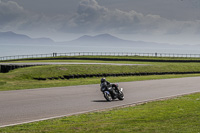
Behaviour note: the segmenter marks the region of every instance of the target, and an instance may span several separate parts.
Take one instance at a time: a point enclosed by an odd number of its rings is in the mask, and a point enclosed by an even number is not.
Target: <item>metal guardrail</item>
[[[50,57],[69,56],[138,56],[155,57],[181,57],[192,58],[190,57],[196,58],[200,58],[200,54],[183,54],[167,53],[138,53],[122,52],[71,52],[69,53],[57,53],[41,54],[24,55],[7,56],[1,57],[0,56],[0,61],[12,60],[23,59],[41,58]]]

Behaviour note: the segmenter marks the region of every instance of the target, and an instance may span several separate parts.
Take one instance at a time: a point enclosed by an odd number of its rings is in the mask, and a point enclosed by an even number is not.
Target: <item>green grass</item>
[[[26,124],[3,128],[0,129],[0,133],[28,133],[26,132],[35,133],[63,133],[67,132],[71,133],[75,132],[86,133],[125,133],[130,132],[139,133],[143,132],[144,133],[196,133],[200,132],[200,93],[179,97],[173,99],[162,101],[156,101],[136,106],[117,109],[113,109],[109,111],[88,113],[86,114],[77,115],[55,119]]]
[[[189,72],[200,71],[200,63],[168,63],[146,62],[122,62],[124,63],[131,64],[149,64],[146,66],[122,66],[100,65],[53,65],[37,66],[24,68],[16,69],[7,73],[0,73],[0,91],[11,90],[26,89],[41,88],[52,87],[67,86],[76,85],[95,84],[99,83],[100,78],[75,79],[65,80],[54,80],[38,81],[33,78],[40,78],[59,77],[63,77],[64,75],[83,74],[91,74],[114,73],[137,73],[146,72],[144,73],[153,72]],[[143,76],[121,77],[109,77],[110,82],[123,82],[127,81],[146,80],[156,79],[161,78],[161,79],[166,78],[188,77],[189,76],[199,76],[199,74],[191,75],[174,75],[152,76]],[[108,61],[87,61],[83,60],[82,62],[97,62],[108,63]],[[113,62],[111,63],[122,63],[121,61]]]
[[[118,109],[113,109],[109,111],[88,113],[88,114],[77,115],[44,121],[2,128],[0,128],[0,133],[43,133],[72,132],[91,133],[95,132],[99,133],[112,132],[110,133],[116,132],[125,133],[130,132],[167,133],[171,132],[176,133],[196,133],[200,132],[200,93],[190,95],[163,101],[158,101],[131,107],[129,107]],[[79,85],[93,84],[97,84],[100,82],[100,78],[94,78],[62,80],[51,80],[41,81],[33,80],[33,78],[42,77],[54,77],[73,74],[85,74],[110,73],[126,73],[130,72],[134,73],[145,72],[187,72],[200,71],[200,63],[168,63],[146,62],[108,61],[113,63],[144,64],[149,64],[149,66],[118,66],[96,65],[58,65],[38,66],[18,69],[11,71],[8,73],[0,73],[0,91],[11,90],[27,89],[51,87]],[[135,81],[161,79],[174,78],[200,76],[200,74],[187,74],[183,75],[162,75],[140,76],[118,77],[106,77],[111,82],[122,82]],[[107,61],[92,61],[82,60],[83,61],[66,60],[54,61],[45,60],[36,62],[105,62]],[[148,58],[146,57],[130,57],[133,58]],[[187,58],[176,58],[177,60],[182,59],[189,59]],[[19,61],[22,62],[33,62],[31,61]],[[129,57],[119,57],[122,58],[131,58]],[[164,59],[168,60],[171,58],[166,58]],[[192,58],[192,60],[196,60],[196,58]]]
[[[87,79],[82,78],[80,79],[61,80],[48,80],[44,81],[30,80],[16,80],[8,79],[10,80],[5,79],[1,79],[0,82],[0,91],[16,90],[29,89],[41,88],[54,87],[70,86],[81,85],[95,84],[99,84],[101,78],[85,78]],[[119,77],[107,77],[106,79],[111,82],[114,83],[134,81],[150,80],[161,79],[177,78],[188,77],[200,76],[200,74],[187,74],[183,75],[160,75],[142,76],[137,76]]]
[[[58,79],[60,80],[54,80],[38,81],[33,78],[42,78],[61,77],[70,75],[98,74],[110,73],[114,74],[123,73],[138,73],[161,72],[191,72],[200,71],[200,63],[165,63],[155,62],[121,61],[108,61],[86,60],[59,60],[55,58],[57,60],[31,60],[11,61],[15,63],[18,62],[24,63],[29,62],[65,62],[98,63],[109,63],[142,64],[147,64],[147,66],[128,66],[94,65],[51,65],[37,66],[24,68],[16,69],[7,73],[0,73],[0,91],[10,90],[27,89],[53,87],[68,86],[75,85],[98,84],[100,78],[75,79],[65,80]],[[109,77],[110,82],[124,82],[128,81],[147,80],[158,79],[173,78],[182,77],[199,76],[199,74],[190,74],[188,75],[177,75],[147,76],[143,76],[121,77]],[[116,56],[94,56],[99,58],[111,58],[130,59],[134,58],[139,59],[167,59],[165,60],[174,59],[199,59],[197,58],[167,58],[145,57],[134,56],[132,57],[127,56],[122,57]],[[93,56],[81,56],[83,57],[92,58]],[[74,57],[76,58],[82,58],[81,57]],[[70,58],[68,57],[62,57],[65,58]]]
[[[152,63],[151,65],[143,66],[125,66],[105,65],[51,65],[39,66],[29,67],[21,69],[17,69],[7,74],[3,74],[2,77],[5,75],[5,78],[11,76],[13,80],[14,79],[27,79],[40,78],[57,77],[66,75],[83,74],[95,74],[112,73],[116,73],[114,74],[121,73],[135,73],[162,72],[191,72],[200,71],[200,63]]]

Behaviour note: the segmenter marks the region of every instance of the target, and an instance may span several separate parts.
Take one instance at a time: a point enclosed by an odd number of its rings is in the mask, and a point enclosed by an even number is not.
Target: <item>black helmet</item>
[[[101,83],[105,82],[106,80],[107,79],[103,78],[101,79]]]

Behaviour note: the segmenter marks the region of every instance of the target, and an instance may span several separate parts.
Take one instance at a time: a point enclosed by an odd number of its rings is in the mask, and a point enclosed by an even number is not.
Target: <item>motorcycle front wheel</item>
[[[119,94],[118,99],[120,100],[124,100],[124,95],[122,91],[119,91]]]
[[[111,100],[112,102],[112,99],[111,94],[107,91],[102,92],[104,93],[104,96],[106,100],[110,102]]]

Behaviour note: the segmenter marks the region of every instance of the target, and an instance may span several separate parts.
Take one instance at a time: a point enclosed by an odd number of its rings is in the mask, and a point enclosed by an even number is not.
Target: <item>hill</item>
[[[21,34],[17,34],[11,31],[7,32],[0,32],[0,44],[52,44],[56,43],[52,40],[48,38],[32,38],[26,35]]]
[[[76,46],[102,46],[119,47],[151,47],[169,47],[172,45],[163,43],[145,42],[143,41],[137,41],[125,40],[114,36],[109,34],[101,34],[99,35],[93,36],[85,35],[78,38],[74,40],[70,41],[62,42],[61,44],[71,45]]]

